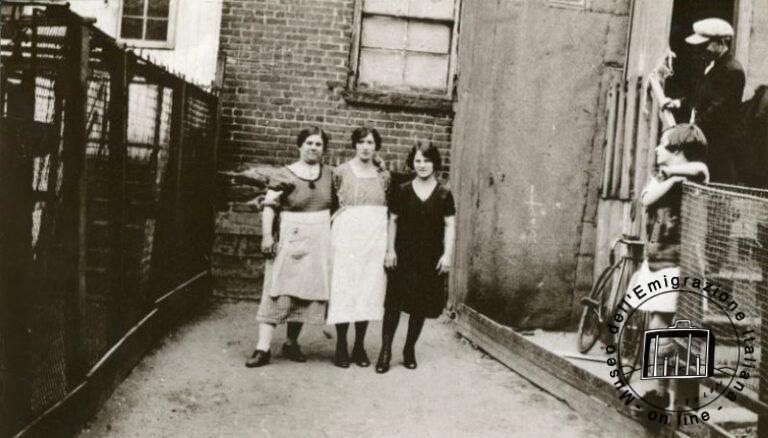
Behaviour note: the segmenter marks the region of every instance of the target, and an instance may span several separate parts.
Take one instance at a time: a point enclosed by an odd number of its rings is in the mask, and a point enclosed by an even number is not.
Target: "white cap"
[[[712,38],[723,37],[733,37],[734,31],[731,25],[727,21],[717,18],[708,18],[695,22],[693,25],[693,29],[695,33],[686,38],[686,42],[693,45],[697,45],[707,42]]]

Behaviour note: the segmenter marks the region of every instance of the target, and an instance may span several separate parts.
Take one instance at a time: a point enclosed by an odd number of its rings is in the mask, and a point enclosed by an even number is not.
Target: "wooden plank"
[[[347,76],[347,89],[351,90],[355,89],[358,73],[358,66],[360,47],[360,36],[362,20],[362,14],[363,0],[355,0],[353,8],[353,20],[351,28],[351,46],[349,58],[349,73]]]
[[[622,200],[622,206],[621,219],[620,223],[621,227],[620,235],[634,235],[633,218],[636,212],[633,209],[633,199],[628,199],[626,200]]]
[[[500,325],[468,306],[460,304],[457,308],[456,330],[463,336],[527,380],[565,403],[580,415],[592,418],[598,411],[601,426],[606,430],[622,431],[622,436],[627,435],[645,437],[673,436],[683,438],[724,438],[729,436],[722,427],[709,422],[691,425],[681,426],[676,430],[669,428],[659,431],[650,431],[629,416],[628,409],[617,395],[617,390],[612,383],[595,375],[549,350],[535,344],[508,327]]]
[[[648,150],[650,147],[650,128],[651,124],[650,120],[651,114],[650,108],[653,104],[642,80],[638,85],[639,89],[640,97],[636,138],[635,165],[630,197],[634,199],[638,197],[645,183],[648,167],[654,164],[648,162]]]
[[[652,96],[651,98],[649,122],[648,146],[646,160],[647,164],[643,178],[643,182],[644,184],[654,172],[656,161],[656,157],[655,148],[658,143],[660,134],[661,124],[659,117],[660,109],[658,104]]]
[[[586,417],[593,417],[595,412],[600,412],[601,426],[608,430],[623,430],[635,436],[650,436],[642,426],[620,412],[617,403],[624,404],[619,402],[612,384],[594,376],[565,359],[537,346],[509,328],[498,324],[465,305],[459,304],[456,325],[457,331],[517,373],[552,395],[566,402],[573,410]]]
[[[612,82],[609,92],[607,102],[607,117],[605,145],[603,154],[604,164],[602,179],[601,197],[608,197],[611,184],[611,179],[613,160],[618,104],[618,89],[620,81]]]
[[[631,197],[630,188],[631,174],[634,163],[634,154],[636,137],[638,101],[637,84],[637,78],[633,78],[627,82],[627,100],[625,114],[624,141],[622,155],[622,161],[619,194],[620,199],[628,199]]]
[[[613,159],[613,166],[611,180],[611,188],[609,196],[614,197],[618,196],[620,185],[620,176],[622,165],[622,161],[625,136],[624,133],[626,125],[625,121],[626,113],[626,93],[625,91],[626,85],[623,81],[619,87],[617,117],[617,123],[614,146]]]

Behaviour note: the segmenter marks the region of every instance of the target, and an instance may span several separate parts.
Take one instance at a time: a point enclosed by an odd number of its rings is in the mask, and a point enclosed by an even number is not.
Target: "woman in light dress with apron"
[[[351,364],[347,343],[347,333],[350,323],[355,323],[355,339],[351,358],[358,366],[365,367],[370,365],[364,346],[364,340],[369,320],[382,320],[386,281],[384,259],[387,247],[387,196],[390,185],[390,173],[375,164],[375,154],[381,147],[381,137],[374,128],[357,128],[352,135],[352,146],[356,151],[355,157],[335,169],[333,175],[333,186],[339,209],[334,215],[331,233],[331,247],[333,266],[331,278],[331,291],[327,323],[336,324],[337,341],[334,364],[345,369]]]
[[[271,356],[270,347],[276,324],[287,323],[287,339],[282,348],[282,355],[292,361],[305,362],[306,358],[300,349],[297,339],[304,323],[324,324],[330,284],[330,210],[332,203],[332,185],[331,168],[325,167],[320,163],[322,155],[329,141],[328,137],[320,128],[303,129],[298,136],[299,160],[281,169],[278,175],[270,181],[262,215],[262,236],[261,251],[267,258],[262,297],[257,316],[259,327],[258,343],[255,351],[245,364],[249,367],[258,367],[268,364]],[[279,234],[276,242],[274,235],[275,218],[279,218]]]

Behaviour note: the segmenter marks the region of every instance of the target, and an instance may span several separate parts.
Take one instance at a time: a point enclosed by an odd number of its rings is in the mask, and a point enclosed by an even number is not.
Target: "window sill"
[[[449,97],[417,95],[393,92],[381,92],[356,89],[358,90],[347,90],[343,92],[343,97],[348,103],[381,107],[394,108],[401,108],[426,111],[433,113],[444,114],[453,114],[453,101]]]
[[[140,49],[163,50],[174,50],[174,44],[170,42],[165,42],[149,41],[130,39],[119,39],[118,41],[125,45],[128,49]]]

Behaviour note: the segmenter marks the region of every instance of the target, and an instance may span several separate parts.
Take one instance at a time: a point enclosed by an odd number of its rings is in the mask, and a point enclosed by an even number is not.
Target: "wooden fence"
[[[658,75],[654,73],[648,76],[625,79],[622,74],[617,74],[610,85],[606,101],[606,123],[602,175],[598,213],[595,272],[599,273],[607,264],[607,253],[611,240],[622,235],[643,237],[643,215],[637,199],[655,165],[655,147],[663,130],[675,124],[674,116],[662,107],[665,97]]]

